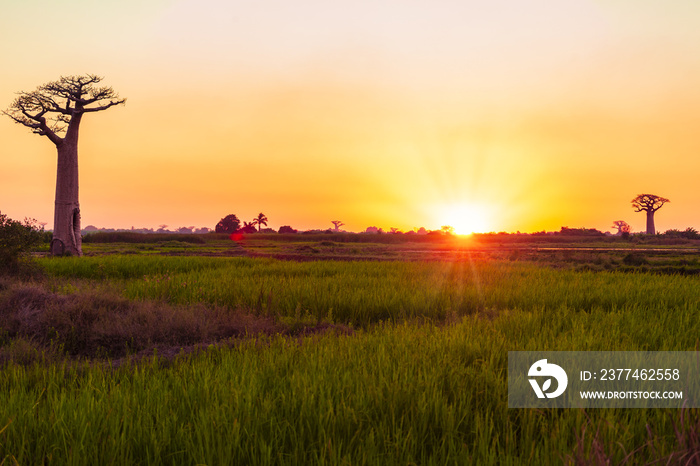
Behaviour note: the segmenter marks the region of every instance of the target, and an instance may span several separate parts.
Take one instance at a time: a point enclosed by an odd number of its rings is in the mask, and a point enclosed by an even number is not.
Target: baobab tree
[[[622,220],[618,220],[613,222],[612,228],[617,228],[617,235],[620,236],[626,233],[629,234],[631,230],[630,226],[626,221]]]
[[[336,232],[340,232],[340,227],[346,225],[341,221],[339,221],[335,220],[330,222],[334,225],[334,231]]]
[[[637,212],[645,211],[647,216],[646,229],[646,233],[650,235],[656,234],[654,220],[654,213],[662,207],[666,203],[670,202],[668,199],[651,194],[638,194],[632,201],[632,206],[635,210]]]
[[[253,224],[258,226],[258,232],[262,231],[261,230],[261,225],[263,225],[267,226],[268,219],[267,218],[263,213],[259,213],[257,217],[253,220]]]
[[[33,133],[46,137],[56,146],[58,154],[53,236],[51,244],[51,253],[57,255],[68,253],[82,256],[80,223],[78,161],[78,143],[79,127],[84,114],[102,111],[126,102],[110,87],[100,87],[101,77],[94,75],[60,77],[58,80],[40,86],[32,92],[19,92],[16,99],[4,113],[16,122],[31,129]]]

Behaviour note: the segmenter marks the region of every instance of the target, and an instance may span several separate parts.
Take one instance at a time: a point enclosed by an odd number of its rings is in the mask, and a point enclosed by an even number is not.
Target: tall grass
[[[182,273],[227,266],[227,259],[191,256],[183,257],[156,256],[142,257],[137,257],[126,255],[109,255],[111,256],[90,257],[43,258],[38,261],[50,274],[61,277],[99,280],[120,279],[140,279],[147,276]]]
[[[444,263],[436,262],[343,262],[323,261],[303,263],[244,258],[156,257],[110,256],[102,258],[83,258],[79,260],[45,260],[43,264],[51,274],[65,277],[126,279],[124,292],[129,298],[166,300],[174,304],[204,303],[225,307],[246,309],[275,316],[290,316],[307,313],[318,319],[330,319],[341,323],[363,326],[383,320],[395,322],[413,318],[443,320],[450,316],[505,309],[527,311],[541,310],[554,313],[566,308],[584,312],[600,309],[611,314],[632,313],[638,318],[659,324],[668,323],[669,315],[696,316],[700,310],[700,277],[687,276],[556,270],[528,263],[479,260]],[[652,338],[649,342],[650,347],[657,343]]]
[[[516,350],[689,350],[697,348],[700,331],[700,277],[563,271],[514,262],[465,261],[452,263],[286,262],[243,258],[117,257],[42,261],[49,274],[59,277],[108,280],[132,300],[166,300],[174,309],[194,305],[247,310],[260,315],[287,317],[301,314],[356,326],[355,336],[317,335],[309,338],[265,336],[232,342],[169,362],[161,360],[112,370],[97,364],[71,368],[59,362],[25,366],[9,365],[0,370],[0,462],[83,464],[197,464],[559,464],[677,462],[697,452],[700,423],[696,410],[686,413],[660,409],[546,410],[507,410],[507,351]]]
[[[538,334],[541,316],[520,314],[491,321],[474,317],[446,327],[413,324],[381,325],[352,337],[326,336],[298,339],[271,337],[247,340],[228,348],[218,347],[165,366],[155,358],[147,364],[110,371],[98,365],[70,369],[64,366],[10,366],[0,372],[0,458],[24,464],[47,462],[66,464],[494,464],[560,464],[567,459],[606,457],[617,465],[632,451],[633,465],[684,453],[673,429],[680,417],[669,410],[507,410],[506,355],[520,331],[529,334],[534,346],[547,346],[547,336]],[[684,432],[699,428],[696,415]]]

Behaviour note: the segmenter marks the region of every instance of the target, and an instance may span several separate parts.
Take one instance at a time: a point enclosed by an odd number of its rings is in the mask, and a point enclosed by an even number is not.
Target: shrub
[[[690,239],[700,239],[700,234],[696,229],[692,227],[688,227],[684,232],[684,234],[685,238]]]
[[[601,237],[606,235],[600,231],[596,229],[577,228],[561,227],[561,231],[557,234],[564,236],[596,236]]]
[[[673,238],[682,238],[691,240],[696,239],[700,239],[700,234],[696,229],[692,227],[688,227],[686,230],[682,231],[675,229],[670,229],[663,233],[663,236]]]
[[[633,252],[626,255],[623,259],[623,264],[630,266],[640,266],[645,265],[649,263],[645,256],[638,253]]]
[[[42,228],[38,227],[35,220],[26,218],[23,222],[15,221],[0,212],[0,273],[17,273],[21,268],[23,256],[33,247],[43,242],[45,235]]]

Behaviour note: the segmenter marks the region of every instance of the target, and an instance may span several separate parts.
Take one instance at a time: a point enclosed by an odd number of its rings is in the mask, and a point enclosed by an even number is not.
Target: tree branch
[[[117,105],[126,103],[126,99],[121,99],[117,101],[111,101],[107,104],[97,107],[88,108],[84,108],[82,111],[85,113],[94,112],[105,110],[111,107]]]
[[[52,129],[47,126],[45,118],[42,117],[39,123],[39,131],[35,131],[37,134],[45,136],[50,140],[57,146],[58,146],[63,142],[63,138],[59,137]],[[58,127],[54,126],[54,129]]]
[[[58,80],[44,84],[31,92],[20,92],[17,98],[8,109],[2,112],[16,122],[32,129],[34,133],[46,136],[57,145],[61,144],[64,140],[56,134],[66,131],[75,117],[84,113],[95,112],[105,110],[113,106],[125,103],[126,99],[120,99],[117,93],[110,87],[100,87],[94,86],[103,79],[96,75],[62,77]],[[89,104],[97,104],[93,108],[87,108]]]

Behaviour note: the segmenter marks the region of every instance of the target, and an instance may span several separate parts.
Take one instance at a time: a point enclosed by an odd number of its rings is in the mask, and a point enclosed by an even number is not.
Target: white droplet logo
[[[537,379],[528,379],[538,398],[555,398],[561,395],[566,389],[568,382],[568,378],[566,372],[559,366],[555,364],[551,364],[547,363],[547,359],[543,359],[535,362],[530,368],[528,374],[529,377],[549,377],[544,382],[540,388]],[[557,380],[557,389],[550,393],[548,391],[552,384],[552,378]]]

